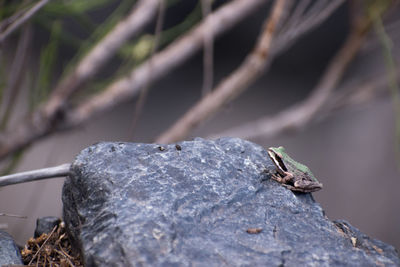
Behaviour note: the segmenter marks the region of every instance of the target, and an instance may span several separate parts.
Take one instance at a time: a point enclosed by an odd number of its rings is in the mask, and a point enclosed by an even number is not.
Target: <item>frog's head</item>
[[[270,150],[274,152],[275,153],[280,155],[280,157],[284,157],[282,156],[286,155],[286,152],[284,147],[282,146],[278,146],[280,147],[271,147],[267,150]]]

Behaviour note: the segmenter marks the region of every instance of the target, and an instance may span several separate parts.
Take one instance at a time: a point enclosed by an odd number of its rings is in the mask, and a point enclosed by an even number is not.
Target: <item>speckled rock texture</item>
[[[332,222],[327,218],[319,204],[315,202],[311,194],[294,193],[269,178],[274,169],[265,149],[251,142],[233,138],[223,138],[213,141],[200,139],[167,145],[124,143],[99,143],[85,149],[77,156],[71,167],[72,173],[65,183],[63,189],[64,219],[77,246],[81,248],[87,266],[376,266],[400,266],[400,260],[394,247],[368,237],[344,221]]]
[[[21,265],[23,264],[19,249],[15,243],[13,239],[7,232],[0,230],[0,266],[9,265]]]

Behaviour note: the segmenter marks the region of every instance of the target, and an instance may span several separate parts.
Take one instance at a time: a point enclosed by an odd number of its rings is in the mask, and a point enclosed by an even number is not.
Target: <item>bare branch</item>
[[[322,9],[318,9],[315,7],[320,7],[319,3],[324,1],[313,1],[309,7],[309,0],[301,0],[297,5],[292,13],[296,16],[292,19],[291,17],[282,27],[282,29],[276,39],[274,47],[274,53],[281,52],[291,46],[294,41],[300,36],[312,30],[319,25],[337,9],[345,0],[331,0],[327,3],[320,8]]]
[[[27,146],[37,140],[57,131],[69,129],[77,126],[96,115],[132,98],[138,94],[147,83],[155,81],[176,68],[202,47],[203,39],[207,31],[214,37],[231,28],[241,20],[256,10],[269,0],[232,0],[208,16],[204,21],[182,37],[174,42],[165,49],[131,72],[131,74],[116,81],[102,92],[82,103],[72,110],[64,109],[70,95],[77,90],[95,74],[98,70],[115,52],[118,45],[110,39],[111,32],[84,58],[78,66],[79,71],[77,70],[60,82],[51,96],[50,101],[43,106],[40,110],[34,113],[30,119],[11,131],[0,135],[0,159]],[[150,14],[155,14],[159,2],[155,0],[140,0],[136,6],[139,20],[150,20]],[[132,14],[112,31],[125,32],[118,27],[132,27],[131,36],[137,32],[141,26],[128,24],[130,18],[135,21]],[[343,0],[333,0],[328,3],[326,7],[332,7],[334,2],[343,2]],[[101,53],[95,53],[94,50],[106,52],[103,57],[97,58]],[[139,12],[139,7],[145,7],[143,12]],[[150,5],[155,8],[150,12]],[[312,28],[315,24],[307,24]]]
[[[200,122],[209,117],[219,110],[223,105],[236,97],[242,92],[253,82],[257,79],[264,70],[270,60],[270,50],[272,41],[278,25],[285,12],[286,0],[276,0],[270,16],[266,20],[263,31],[257,43],[255,48],[246,58],[240,67],[236,70],[226,79],[219,84],[215,90],[204,97],[183,116],[169,129],[159,137],[157,138],[156,142],[163,143],[173,142],[184,138],[189,132],[193,128]]]
[[[25,64],[29,56],[28,51],[32,36],[32,30],[30,25],[26,25],[23,29],[20,36],[12,65],[10,71],[10,76],[7,82],[7,86],[4,91],[9,95],[5,100],[5,102],[2,106],[2,115],[0,121],[0,129],[5,129],[7,125],[8,120],[15,106],[15,102],[20,91],[20,84],[23,79],[22,78],[25,73]]]
[[[303,127],[319,114],[317,113],[323,108],[325,103],[332,97],[332,93],[341,79],[346,69],[359,50],[365,38],[367,31],[370,27],[370,21],[366,18],[358,24],[354,25],[345,42],[341,48],[331,61],[319,82],[308,98],[300,103],[288,109],[281,112],[274,116],[268,116],[246,124],[228,130],[212,136],[211,138],[219,136],[235,136],[244,138],[271,137],[288,130],[296,130]]]
[[[378,96],[388,92],[388,79],[384,76],[379,77],[375,77],[372,79],[363,82],[357,85],[349,85],[338,91],[333,93],[326,104],[317,117],[319,119],[328,115],[329,115],[335,111],[347,106],[351,106],[360,105],[371,101],[377,98]],[[400,74],[400,69],[397,69],[397,74]]]
[[[54,167],[46,168],[30,171],[18,173],[0,177],[0,187],[19,183],[23,183],[32,181],[36,181],[49,178],[68,176],[70,171],[71,163],[67,163]]]
[[[312,0],[301,0],[303,1],[298,1],[292,14],[285,24],[286,26],[281,27],[284,29],[286,27],[291,28],[289,27],[298,24],[300,20],[301,22],[302,17],[309,6],[311,1]]]
[[[104,37],[81,61],[72,73],[65,78],[55,89],[52,93],[49,100],[44,106],[42,111],[47,119],[57,115],[66,103],[69,97],[85,83],[96,74],[99,70],[116,52],[127,40],[140,32],[147,23],[149,23],[156,13],[158,7],[161,0],[140,0],[135,6],[130,15],[124,20],[118,23],[113,30]]]
[[[63,130],[75,127],[98,113],[103,112],[118,104],[137,95],[146,83],[157,80],[178,66],[197,51],[201,47],[204,31],[209,30],[215,36],[231,28],[242,19],[253,12],[268,0],[235,0],[226,4],[210,15],[207,19],[194,29],[162,51],[156,54],[151,60],[144,63],[132,72],[129,76],[116,81],[102,92],[94,96],[73,110],[63,114],[59,114],[55,108],[66,102],[62,100],[73,90],[90,76],[84,75],[85,79],[77,77],[73,74],[65,79],[57,88],[55,95],[51,100],[57,102],[52,104],[47,104],[47,114],[43,114],[41,111],[34,113],[31,119],[21,125],[11,132],[0,135],[0,159],[27,146],[32,142],[59,130]],[[155,0],[149,1],[142,0],[142,5],[146,5],[147,2],[155,2]],[[83,61],[88,61],[90,53]],[[131,24],[124,22],[124,27]],[[137,15],[143,19],[144,14]],[[95,74],[89,70],[85,73]],[[98,46],[104,46],[102,41]],[[107,52],[108,53],[107,47],[103,47]],[[85,66],[91,65],[81,63]],[[55,124],[56,119],[60,120]],[[58,118],[60,115],[65,117]]]
[[[153,59],[154,55],[158,48],[161,34],[163,26],[166,9],[166,5],[165,0],[161,0],[159,6],[158,10],[158,14],[155,29],[154,38],[151,49],[150,58],[149,60],[151,68],[153,68]],[[145,104],[148,92],[151,85],[149,79],[143,87],[139,95],[138,99],[136,103],[135,112],[133,118],[129,136],[133,139],[135,129]]]
[[[155,14],[160,0],[142,0],[137,3],[129,16],[124,20],[117,24],[115,28],[83,58],[74,71],[58,84],[58,85],[52,93],[49,100],[37,111],[33,113],[32,117],[29,120],[10,132],[0,135],[0,158],[3,158],[9,154],[29,145],[33,141],[43,137],[48,134],[57,130],[59,126],[58,124],[63,122],[64,114],[65,110],[63,109],[72,93],[79,89],[82,85],[95,75],[102,65],[104,65],[115,53],[121,45],[135,34],[139,33]]]
[[[332,13],[344,0],[329,1],[323,8],[323,11],[319,10],[314,6],[309,7],[309,1],[303,0],[295,7],[294,13],[299,20],[300,21],[289,20],[292,24],[290,28],[286,22],[283,28],[279,33],[274,41],[274,45],[271,47],[273,55],[274,54],[281,52],[291,44],[292,44],[294,40],[307,31],[311,30],[318,25]],[[166,133],[156,140],[161,143],[170,142],[177,139],[172,136],[176,134],[181,136],[176,138],[179,139],[187,135],[190,129],[209,116],[214,112],[212,108],[218,109],[218,100],[220,105],[224,104],[224,101],[230,101],[227,99],[222,101],[217,99],[217,93],[205,97],[202,101],[197,104],[183,117],[179,121],[175,123],[173,133],[171,128],[168,133]],[[233,87],[245,81],[243,77],[232,83]],[[210,101],[210,104],[205,104],[206,101]],[[312,16],[313,19],[305,19]],[[306,22],[302,23],[303,18]],[[170,137],[166,135],[170,133]],[[216,105],[214,107],[212,103]],[[254,72],[252,75],[257,73]]]
[[[159,79],[169,72],[176,68],[201,48],[203,37],[206,31],[209,31],[214,37],[228,30],[267,1],[265,0],[235,0],[226,4],[208,16],[207,19],[184,36],[171,44],[165,49],[155,55],[151,60],[144,63],[133,71],[128,77],[118,80],[112,84],[102,92],[80,105],[73,111],[69,115],[65,127],[73,127],[85,121],[98,113],[103,112],[120,103],[137,95],[143,86],[149,81],[154,81]]]
[[[203,45],[204,43],[203,56],[203,80],[202,95],[204,96],[211,91],[213,84],[213,74],[214,70],[213,63],[213,42],[214,42],[212,34],[207,31],[204,35]],[[211,11],[212,4],[212,0],[201,0],[201,5],[202,9],[203,19],[207,18]]]
[[[26,22],[36,13],[44,6],[48,3],[49,0],[40,0],[40,1],[27,11],[18,19],[15,21],[9,26],[6,29],[3,33],[0,33],[0,44],[13,32]]]
[[[27,217],[28,216],[23,216],[14,214],[4,213],[0,213],[0,216],[12,217],[26,219]]]

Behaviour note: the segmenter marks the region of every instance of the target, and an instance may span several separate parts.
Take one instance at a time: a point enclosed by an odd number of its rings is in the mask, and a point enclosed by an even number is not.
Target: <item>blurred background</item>
[[[117,1],[1,1],[0,6],[0,83],[1,91],[0,124],[0,155],[3,174],[54,166],[73,161],[75,155],[85,147],[100,141],[156,142],[165,143],[191,139],[195,137],[214,138],[221,136],[241,137],[265,147],[283,145],[295,159],[307,165],[324,185],[324,189],[313,194],[331,220],[344,219],[368,235],[400,248],[400,213],[398,207],[400,182],[398,69],[400,33],[400,7],[398,1],[263,1],[243,0],[221,1],[200,0],[142,1],[125,0]],[[0,212],[28,216],[24,219],[0,216],[0,225],[22,245],[33,234],[36,218],[44,216],[62,216],[61,194],[63,178],[7,186],[0,189]],[[222,89],[230,92],[218,103]],[[271,26],[264,31],[266,23]]]

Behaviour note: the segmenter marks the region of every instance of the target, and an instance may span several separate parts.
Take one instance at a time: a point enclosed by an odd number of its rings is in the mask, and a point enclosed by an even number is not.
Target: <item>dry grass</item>
[[[40,236],[36,238],[30,238],[21,252],[24,264],[31,266],[38,266],[43,267],[47,266],[68,267],[77,267],[84,266],[80,256],[76,249],[73,248],[65,228],[65,223],[61,221],[50,233],[44,233]]]

